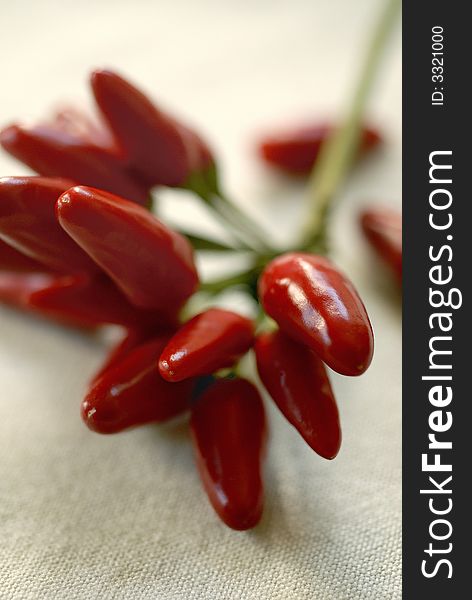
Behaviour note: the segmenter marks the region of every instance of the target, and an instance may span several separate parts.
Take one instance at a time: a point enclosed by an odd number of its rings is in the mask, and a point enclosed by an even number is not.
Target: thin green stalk
[[[256,275],[256,270],[253,268],[247,270],[228,277],[211,281],[203,282],[200,284],[199,291],[214,294],[220,293],[230,287],[241,285],[249,285],[251,278]]]
[[[231,245],[224,243],[199,235],[194,234],[179,228],[174,229],[186,237],[191,243],[194,249],[197,250],[219,252],[233,252],[244,251],[245,249],[237,245]]]
[[[361,69],[360,76],[343,125],[336,130],[323,145],[308,183],[308,196],[309,202],[307,219],[303,229],[301,239],[303,248],[310,249],[326,244],[325,236],[327,217],[335,195],[349,170],[356,152],[363,118],[364,110],[378,70],[378,66],[391,30],[401,6],[401,0],[387,0],[368,47],[366,57]]]
[[[257,300],[257,280],[262,271],[267,263],[275,257],[276,253],[273,252],[269,254],[259,254],[254,256],[250,266],[245,270],[237,273],[228,277],[200,283],[199,291],[215,294],[219,293],[229,287],[239,285],[243,285],[249,287],[252,296]]]
[[[269,236],[241,209],[222,193],[219,186],[216,167],[214,166],[206,173],[201,173],[193,174],[187,183],[186,187],[197,195],[213,213],[216,218],[224,225],[229,227],[233,236],[244,249],[267,253],[272,251],[271,247],[265,241]]]
[[[209,200],[209,204],[235,228],[244,235],[248,235],[255,245],[257,250],[264,252],[271,252],[271,247],[264,241],[268,237],[254,221],[235,204],[222,194],[219,193],[212,196]]]

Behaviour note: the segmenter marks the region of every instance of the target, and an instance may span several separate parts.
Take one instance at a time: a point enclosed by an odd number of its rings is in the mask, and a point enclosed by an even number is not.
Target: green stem
[[[251,277],[256,275],[256,269],[252,268],[228,277],[212,281],[204,282],[200,283],[199,291],[215,294],[221,292],[230,287],[241,285],[249,285],[250,283]]]
[[[206,173],[194,173],[187,183],[186,188],[194,192],[212,211],[215,217],[224,225],[230,227],[233,236],[243,249],[264,252],[272,252],[271,248],[265,241],[268,237],[256,223],[243,211],[220,191],[217,174],[216,167],[212,166],[210,170]]]
[[[216,294],[231,286],[242,285],[248,287],[250,293],[257,302],[257,281],[259,276],[267,263],[275,257],[277,253],[273,252],[269,254],[261,254],[255,255],[250,267],[244,271],[240,272],[228,277],[211,281],[201,283],[199,290],[200,291]]]
[[[208,208],[211,209],[212,213],[217,220],[227,229],[229,225],[230,234],[235,241],[241,248],[242,250],[253,251],[257,251],[257,241],[255,241],[245,232],[241,232],[241,227],[236,227],[234,223],[216,207],[214,202],[211,198],[200,196],[200,197]]]
[[[308,185],[309,210],[307,219],[302,232],[302,249],[312,249],[313,245],[326,245],[326,223],[330,207],[335,195],[350,169],[358,144],[365,106],[374,82],[380,60],[390,32],[396,20],[397,13],[401,6],[401,0],[387,0],[385,7],[374,30],[360,74],[359,78],[349,110],[342,126],[336,129],[323,145],[310,177]]]
[[[237,245],[231,245],[224,243],[199,235],[194,234],[185,230],[179,228],[175,228],[176,231],[187,238],[191,243],[195,250],[211,251],[216,252],[233,252],[244,251],[245,249]]]
[[[275,330],[277,327],[277,323],[265,313],[261,305],[259,305],[259,309],[258,314],[256,320],[256,334],[262,332],[269,332]]]
[[[265,240],[268,237],[256,223],[243,212],[240,208],[221,193],[217,193],[209,199],[209,205],[227,221],[235,229],[242,234],[249,237],[258,250],[264,252],[271,252],[272,250]]]

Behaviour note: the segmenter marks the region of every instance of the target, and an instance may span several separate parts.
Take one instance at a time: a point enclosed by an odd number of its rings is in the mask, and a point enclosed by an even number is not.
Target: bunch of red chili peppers
[[[31,127],[13,125],[0,132],[1,145],[40,175],[32,177],[7,177],[0,180],[0,301],[67,324],[89,328],[110,324],[124,327],[125,336],[90,383],[82,407],[82,418],[91,430],[110,434],[150,422],[162,422],[187,410],[191,413],[190,426],[199,471],[211,503],[224,522],[235,530],[253,527],[261,517],[263,501],[262,464],[267,424],[258,387],[240,375],[239,360],[253,348],[261,381],[285,417],[318,454],[331,460],[339,451],[341,436],[338,412],[326,366],[343,375],[358,376],[368,368],[373,354],[373,333],[364,305],[350,282],[328,259],[305,248],[277,256],[256,226],[220,193],[214,157],[199,135],[162,111],[127,81],[111,71],[96,71],[90,81],[100,115],[98,123],[71,108],[57,113],[52,120]],[[242,250],[253,252],[253,266],[239,278],[228,278],[205,288],[215,293],[234,283],[241,284],[260,302],[262,318],[257,323],[239,314],[214,306],[182,322],[183,306],[202,287],[194,261],[194,248],[219,251]],[[228,226],[228,245],[173,231],[150,212],[150,190],[160,185],[192,189]],[[311,138],[305,130],[295,151],[287,150],[287,140],[269,140],[264,145],[265,156],[288,170],[309,171],[328,129],[311,129]],[[398,259],[366,215],[363,224],[370,238],[390,265]],[[363,148],[367,149],[379,141],[375,132],[365,130]]]

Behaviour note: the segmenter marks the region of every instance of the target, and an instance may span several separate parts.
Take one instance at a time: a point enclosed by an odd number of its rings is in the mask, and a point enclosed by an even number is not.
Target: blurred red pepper
[[[191,247],[183,237],[167,229],[145,209],[106,192],[96,192],[86,188],[73,188],[69,194],[63,194],[71,185],[70,181],[57,178],[35,177],[10,177],[0,179],[0,239],[2,246],[9,249],[0,254],[0,266],[5,262],[1,284],[0,299],[22,309],[39,313],[53,319],[78,326],[93,327],[106,323],[120,324],[129,327],[139,327],[165,323],[175,326],[175,317],[180,305],[192,292],[197,282]],[[135,307],[106,275],[100,272],[100,266],[64,230],[58,222],[56,212],[59,197],[63,199],[59,211],[72,229],[71,212],[78,220],[86,218],[85,229],[81,234],[91,245],[95,239],[104,237],[100,246],[105,264],[124,261],[116,270],[115,277],[130,277],[127,291],[147,278],[145,270],[152,278],[143,292],[150,299],[151,306]],[[111,209],[103,215],[103,204],[107,209],[115,203],[119,204],[115,218]],[[87,202],[95,203],[88,215]],[[152,285],[161,286],[155,295]],[[142,297],[137,290],[138,302]],[[41,278],[31,273],[41,273]],[[118,242],[119,250],[113,245]],[[110,257],[107,263],[107,251]],[[119,241],[120,234],[124,241]]]
[[[0,272],[0,301],[20,309],[40,315],[59,322],[77,327],[95,327],[106,324],[114,324],[129,327],[161,327],[175,325],[175,315],[171,312],[161,312],[141,310],[130,304],[109,279],[103,276],[94,278],[46,273],[26,273]]]
[[[213,159],[207,146],[196,133],[160,110],[141,92],[123,78],[110,70],[97,70],[92,74],[91,83],[96,102],[122,150],[125,154],[133,171],[151,185],[184,186],[193,174],[205,172],[213,167]]]
[[[115,433],[131,427],[152,422],[160,422],[170,419],[188,408],[194,382],[190,380],[175,384],[170,384],[161,378],[156,367],[156,362],[169,336],[161,336],[133,349],[104,372],[102,376],[95,380],[87,394],[81,409],[82,417],[88,427],[99,433]]]
[[[304,253],[289,253],[278,257],[266,266],[259,280],[259,298],[267,314],[273,318],[284,332],[295,340],[310,347],[327,365],[341,374],[353,376],[362,374],[369,366],[373,353],[373,332],[366,310],[354,287],[329,260],[321,256]]]
[[[318,157],[322,145],[327,138],[334,130],[334,124],[306,124],[300,127],[269,135],[262,140],[259,146],[259,150],[263,159],[272,166],[284,172],[299,175],[309,175]],[[362,129],[358,155],[360,157],[381,143],[381,137],[377,131],[366,126]]]
[[[55,207],[57,200],[62,193],[74,184],[70,181],[58,178],[36,177],[5,177],[0,179],[0,238],[20,252],[33,259],[50,269],[70,273],[95,273],[99,270],[97,266],[89,257],[63,230],[56,220]]]
[[[0,239],[0,272],[4,271],[24,273],[39,271],[43,269],[42,265],[33,259],[32,259],[11,247],[11,246],[4,242]]]
[[[285,417],[298,431],[312,449],[326,459],[334,459],[338,452],[341,444],[341,433],[338,410],[326,369],[322,361],[307,347],[292,340],[281,331],[260,334],[256,339],[255,350],[258,372],[265,387]]]
[[[198,277],[193,258],[193,249],[187,239],[168,228],[143,207],[106,192],[87,187],[77,186],[69,190],[60,197],[56,207],[58,220],[64,229],[79,246],[109,275],[132,304],[144,309],[166,310],[172,307],[175,312],[194,291],[198,283]]]
[[[217,308],[210,308],[194,317],[182,326],[180,330],[171,338],[161,354],[159,361],[159,369],[162,377],[169,381],[179,381],[193,376],[210,374],[222,368],[229,367],[252,346],[254,333],[254,326],[252,321],[234,312]]]
[[[400,214],[390,209],[382,208],[375,208],[364,211],[360,216],[360,224],[365,236],[371,245],[382,260],[393,273],[396,278],[398,283],[402,286],[402,218]]]
[[[221,379],[215,381],[196,401],[192,409],[191,428],[198,468],[206,491],[215,510],[223,521],[233,529],[244,530],[255,526],[260,519],[263,507],[263,488],[261,472],[261,465],[265,449],[266,431],[266,424],[263,404],[258,391],[251,383],[242,379]]]
[[[9,271],[0,271],[0,301],[11,306],[25,310],[33,310],[29,305],[29,298],[36,292],[49,287],[56,281],[56,276],[49,273],[41,272],[34,273]]]
[[[78,323],[84,326],[97,326],[105,324],[115,324],[127,327],[151,327],[161,324],[165,325],[175,323],[175,313],[172,308],[162,312],[146,310],[142,310],[129,303],[112,282],[104,276],[100,276],[93,279],[66,277],[58,279],[51,285],[30,295],[28,299],[28,307],[54,319]]]
[[[119,157],[121,162],[122,157],[115,142],[111,133],[103,122],[92,119],[76,107],[70,106],[61,108],[55,112],[49,124],[53,128],[79,140],[88,141],[101,148],[106,149],[111,153]]]
[[[0,143],[6,151],[41,175],[52,177],[65,177],[80,183],[100,188],[120,195],[139,204],[146,205],[149,201],[149,186],[129,173],[121,155],[108,134],[92,124],[80,113],[69,110],[56,114],[50,122],[29,127],[13,124],[0,132]]]

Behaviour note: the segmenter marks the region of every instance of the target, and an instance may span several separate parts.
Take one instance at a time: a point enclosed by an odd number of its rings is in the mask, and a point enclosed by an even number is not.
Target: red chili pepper
[[[0,301],[29,312],[35,313],[61,323],[78,327],[95,327],[105,324],[114,324],[129,327],[143,327],[156,328],[169,327],[175,324],[175,315],[171,312],[163,313],[138,309],[129,303],[112,282],[103,276],[93,278],[64,275],[60,276],[48,273],[26,273],[0,272]]]
[[[259,149],[261,155],[266,162],[282,171],[292,174],[308,175],[317,159],[322,145],[335,127],[331,124],[318,124],[314,123],[268,136],[260,143]],[[358,156],[362,156],[375,147],[382,141],[378,131],[365,126],[362,130]]]
[[[131,329],[127,329],[123,338],[111,350],[109,354],[97,373],[92,377],[91,384],[95,382],[102,377],[106,371],[118,364],[122,360],[133,350],[138,347],[155,338],[165,335],[172,335],[174,328],[171,327],[172,320],[170,318],[168,323],[162,324],[155,326],[148,325],[145,327]]]
[[[28,306],[35,310],[58,320],[63,318],[68,322],[81,323],[85,326],[96,326],[104,324],[115,324],[130,327],[154,326],[158,324],[171,324],[175,322],[175,313],[170,309],[166,312],[143,310],[138,309],[127,301],[112,282],[107,277],[99,277],[92,279],[84,278],[64,277],[56,280],[53,285],[37,291],[28,298]]]
[[[258,372],[265,387],[285,417],[297,430],[310,447],[325,459],[335,459],[341,444],[341,433],[338,410],[324,363],[307,347],[292,340],[281,331],[260,334],[257,338],[254,349],[256,356]]]
[[[111,278],[132,303],[141,308],[160,310],[172,308],[175,312],[195,289],[198,283],[198,277],[193,259],[193,250],[187,239],[168,228],[144,208],[106,192],[78,185],[61,196],[57,204],[57,214],[60,224],[71,237]]]
[[[88,125],[85,117],[77,117],[70,111],[57,114],[50,123],[28,127],[14,124],[0,132],[0,143],[6,151],[41,175],[52,177],[66,177],[78,182],[116,193],[139,204],[146,205],[149,201],[149,186],[127,172],[127,168],[117,149],[111,145],[101,146],[97,142],[106,143],[106,132],[101,133],[94,130],[93,125]],[[78,122],[72,122],[76,117]]]
[[[320,256],[303,253],[288,253],[277,258],[267,265],[259,280],[259,298],[267,314],[273,318],[284,332],[295,340],[308,346],[332,369],[344,375],[360,375],[369,367],[373,353],[373,334],[370,322],[364,306],[352,284],[347,280],[329,260]]]
[[[176,384],[170,384],[161,378],[156,367],[156,362],[168,338],[164,335],[132,350],[94,382],[83,402],[81,411],[83,419],[89,428],[99,433],[115,433],[131,427],[151,422],[161,422],[169,419],[186,410],[195,382],[190,380]]]
[[[216,308],[211,308],[189,320],[169,341],[162,353],[159,360],[159,369],[162,377],[169,381],[178,381],[199,375],[208,375],[222,368],[229,367],[252,346],[254,333],[254,326],[252,321],[234,312]]]
[[[21,273],[30,273],[38,271],[44,271],[44,267],[39,263],[16,250],[0,239],[0,272],[5,271]]]
[[[257,390],[251,383],[242,379],[220,379],[210,386],[195,403],[192,410],[191,428],[198,468],[206,491],[215,510],[223,521],[233,529],[242,530],[254,527],[260,519],[263,507],[263,487],[261,473],[261,465],[265,447],[266,427],[263,403]]]
[[[383,261],[392,271],[401,287],[402,284],[402,218],[400,214],[392,210],[381,208],[379,209],[373,209],[364,211],[360,217],[361,227],[367,239]]]
[[[99,147],[107,150],[113,155],[119,157],[120,162],[123,162],[123,157],[121,156],[111,133],[103,123],[94,121],[87,115],[79,110],[75,107],[63,107],[55,113],[49,125],[54,128],[65,133],[78,140],[82,140],[90,142]]]
[[[5,177],[0,179],[0,238],[19,251],[49,268],[59,271],[71,273],[83,272],[94,273],[98,271],[98,267],[81,248],[76,245],[58,224],[55,213],[55,207],[58,197],[73,184],[69,180],[41,177]]]
[[[97,70],[92,74],[91,83],[96,102],[108,124],[125,153],[135,172],[153,185],[183,186],[194,172],[202,172],[210,168],[212,164],[211,153],[198,135],[155,107],[149,99],[126,80],[110,70]]]
[[[9,271],[0,271],[0,301],[11,306],[27,310],[31,310],[28,304],[31,295],[54,284],[56,277],[48,273],[29,273]]]

